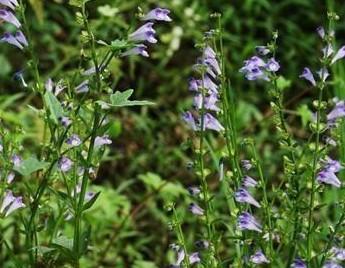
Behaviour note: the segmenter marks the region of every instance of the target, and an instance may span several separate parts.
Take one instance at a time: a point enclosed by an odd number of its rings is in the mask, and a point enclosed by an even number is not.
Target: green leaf
[[[101,192],[97,192],[90,200],[85,203],[83,207],[83,211],[84,211],[90,208],[95,202],[99,196]]]
[[[53,121],[57,124],[58,124],[58,119],[62,117],[63,115],[63,109],[60,103],[53,93],[49,91],[45,91],[47,92],[44,95],[44,99],[45,103],[48,108],[50,112],[50,116]]]
[[[157,268],[157,265],[156,267],[155,263],[149,261],[137,260],[136,260],[134,264],[133,268]]]
[[[125,40],[115,39],[117,40],[112,41],[110,45],[110,47],[111,47],[113,51],[122,50],[130,47],[131,45]]]
[[[140,101],[136,100],[132,101],[128,100],[131,95],[132,95],[134,91],[133,89],[130,89],[123,92],[117,91],[113,94],[110,97],[111,104],[110,105],[115,107],[134,106],[151,105],[155,104],[153,102],[145,101]]]
[[[30,157],[22,162],[20,165],[21,166],[14,167],[14,170],[18,172],[22,175],[24,176],[28,176],[32,173],[39,170],[44,169],[49,165],[49,163],[42,161],[36,160],[38,159],[34,157]]]
[[[290,80],[286,80],[284,77],[280,76],[279,76],[277,80],[277,88],[281,91],[289,87],[290,87],[291,83],[291,81]]]
[[[308,122],[311,122],[312,120],[312,112],[311,112],[306,104],[302,104],[304,105],[299,106],[297,110],[297,112],[301,118],[302,124],[304,127],[307,126]]]

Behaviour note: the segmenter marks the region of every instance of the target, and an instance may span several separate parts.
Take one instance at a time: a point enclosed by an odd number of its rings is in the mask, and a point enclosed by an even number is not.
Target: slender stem
[[[324,85],[322,84],[319,88],[319,93],[317,109],[316,130],[316,135],[315,148],[312,166],[311,186],[311,190],[309,204],[308,220],[307,239],[307,258],[309,263],[311,262],[312,254],[312,226],[313,222],[312,219],[314,204],[315,195],[316,189],[315,190],[316,186],[315,179],[316,181],[317,164],[319,160],[320,137],[321,114],[322,101],[323,91]]]

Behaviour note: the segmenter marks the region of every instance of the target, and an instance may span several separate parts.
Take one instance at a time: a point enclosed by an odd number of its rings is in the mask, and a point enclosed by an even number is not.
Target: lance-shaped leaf
[[[45,103],[49,110],[51,119],[52,119],[57,125],[59,121],[58,120],[63,117],[63,109],[60,103],[53,93],[49,91],[45,91],[47,92],[44,95],[44,99]]]
[[[129,89],[123,92],[117,91],[113,94],[110,97],[110,103],[106,103],[102,101],[97,102],[102,106],[118,107],[133,106],[137,106],[152,105],[155,103],[148,101],[143,101],[133,100],[129,100],[130,96],[133,94],[134,90],[133,89]]]

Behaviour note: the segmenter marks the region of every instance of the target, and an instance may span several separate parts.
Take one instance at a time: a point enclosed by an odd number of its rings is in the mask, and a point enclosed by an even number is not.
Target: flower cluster
[[[180,268],[185,258],[187,257],[185,252],[183,248],[178,245],[175,244],[171,244],[170,247],[172,250],[176,252],[176,259],[175,263],[170,265],[169,268]],[[193,252],[195,253],[191,253],[188,257],[190,265],[201,262],[200,255],[198,252]]]
[[[200,71],[201,78],[197,79],[193,77],[189,79],[189,90],[194,93],[194,111],[188,111],[182,114],[182,118],[189,126],[192,130],[197,131],[208,129],[219,132],[224,130],[224,128],[212,113],[216,113],[220,111],[220,108],[216,105],[219,99],[219,94],[218,90],[217,79],[221,74],[221,70],[214,50],[209,46],[205,46],[202,57],[198,59],[197,63],[194,67],[194,69]]]
[[[336,173],[340,171],[342,168],[341,164],[339,162],[328,157],[328,158],[322,161],[323,167],[317,176],[317,180],[319,183],[323,183],[327,184],[332,185],[338,188],[341,187],[341,183],[337,176],[336,177]]]
[[[250,193],[248,188],[255,188],[258,184],[256,180],[251,177],[247,175],[242,178],[241,188],[240,186],[235,193],[234,197],[237,203],[246,203],[254,206],[260,208],[261,206]],[[237,225],[240,230],[249,230],[258,232],[262,234],[262,228],[261,224],[257,221],[255,217],[248,212],[242,212],[237,219]],[[258,250],[250,257],[250,261],[255,264],[269,263],[269,261],[261,250]],[[253,166],[250,160],[242,160],[241,162],[242,166],[245,171],[249,171]]]
[[[155,8],[147,13],[146,15],[142,16],[142,20],[147,22],[136,30],[128,35],[128,39],[134,46],[120,55],[122,56],[141,55],[145,57],[149,57],[147,50],[147,46],[143,42],[153,43],[157,43],[157,39],[155,37],[156,32],[153,27],[155,21],[162,21],[169,22],[173,20],[169,16],[170,11],[167,9],[159,8]]]
[[[22,196],[14,196],[12,191],[9,189],[15,178],[15,170],[21,167],[22,163],[22,157],[15,153],[13,153],[7,166],[5,163],[0,171],[0,177],[5,178],[4,180],[6,189],[2,197],[2,201],[0,211],[0,216],[6,217],[17,209],[25,207]],[[7,152],[9,148],[6,149],[6,154],[4,151],[4,146],[8,146],[8,144],[6,145],[0,140],[0,152],[5,159],[6,159]],[[10,149],[13,150],[13,148]]]
[[[21,25],[21,24],[13,12],[19,5],[18,1],[16,0],[0,0],[0,5],[4,6],[4,8],[0,8],[0,19],[15,26],[16,30],[17,29],[15,33],[6,32],[3,35],[0,39],[1,42],[5,42],[9,44],[13,45],[22,50],[23,48],[28,46],[28,42],[25,36],[21,30],[20,31]]]
[[[280,68],[280,66],[278,62],[273,57],[269,58],[267,56],[269,55],[270,51],[267,47],[263,46],[259,46],[255,48],[259,56],[254,56],[244,62],[244,66],[240,69],[240,72],[244,74],[246,79],[249,80],[261,80],[270,81],[271,79],[271,75],[277,72]]]

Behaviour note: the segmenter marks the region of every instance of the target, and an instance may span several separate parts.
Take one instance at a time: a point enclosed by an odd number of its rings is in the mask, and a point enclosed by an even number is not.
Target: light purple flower
[[[262,56],[264,56],[270,53],[270,50],[265,46],[257,46],[255,47],[257,54],[258,54]]]
[[[316,30],[319,36],[323,39],[325,38],[325,29],[321,26],[319,26]]]
[[[128,37],[130,41],[137,42],[147,41],[151,43],[157,43],[157,39],[155,39],[154,34],[155,36],[155,31],[152,26],[153,26],[153,24],[152,22],[148,22],[129,35]]]
[[[199,240],[195,242],[194,245],[199,249],[205,249],[209,248],[210,243],[206,240]]]
[[[328,68],[323,68],[318,71],[317,72],[317,73],[320,78],[322,82],[325,82],[328,77],[329,77],[329,73],[327,69]]]
[[[204,59],[204,63],[212,70],[211,74],[213,77],[218,76],[221,74],[221,70],[218,62],[216,58],[210,57]]]
[[[345,57],[345,46],[342,46],[337,52],[334,56],[331,61],[331,64],[333,64],[337,61]]]
[[[333,254],[334,258],[335,259],[339,261],[344,261],[345,259],[345,248],[343,248],[331,247],[333,248],[329,251]]]
[[[237,225],[240,230],[248,230],[255,231],[260,233],[262,232],[262,228],[260,224],[257,221],[251,214],[247,212],[242,212],[244,213],[241,213],[237,220]]]
[[[141,19],[145,21],[149,20],[154,21],[154,20],[159,21],[164,21],[169,22],[173,20],[169,17],[170,10],[162,8],[155,8],[147,13],[147,14]]]
[[[14,166],[18,167],[20,166],[22,162],[22,159],[19,155],[15,154],[14,154],[11,159],[12,159],[12,162]]]
[[[214,130],[218,132],[223,131],[224,129],[224,127],[220,124],[218,120],[209,113],[206,113],[204,116],[204,128],[207,129]]]
[[[241,160],[241,162],[242,168],[246,170],[247,171],[248,171],[252,168],[252,164],[250,160]]]
[[[195,121],[194,117],[191,112],[188,111],[182,114],[182,118],[192,130],[196,131],[197,129],[196,121]]]
[[[68,117],[64,116],[60,118],[59,117],[60,124],[64,127],[69,127],[67,126],[71,125],[72,122]]]
[[[11,191],[6,191],[5,196],[3,200],[2,205],[0,209],[0,213],[5,213],[5,217],[12,213],[14,211],[20,208],[25,207],[24,203],[22,201],[22,197],[15,197]]]
[[[8,206],[15,200],[15,196],[14,198],[12,191],[7,190],[5,193],[4,200],[3,198],[2,204],[0,209],[0,213],[3,213]]]
[[[17,40],[15,36],[14,36],[10,33],[3,33],[5,34],[1,37],[0,41],[2,42],[5,42],[9,44],[13,45],[22,50],[24,48],[22,44]]]
[[[253,177],[248,176],[244,176],[242,182],[242,186],[246,188],[251,188],[249,187],[255,188],[257,185],[258,184],[257,181],[252,178]]]
[[[209,46],[206,46],[203,51],[203,57],[204,59],[211,58],[216,58],[216,54],[214,50]]]
[[[270,263],[270,262],[266,257],[261,250],[256,251],[251,257],[250,255],[250,261],[255,264]]]
[[[266,69],[271,72],[277,72],[280,68],[280,66],[278,62],[273,58],[269,59],[269,60],[266,65]]]
[[[327,171],[323,170],[324,171],[319,172],[317,176],[317,180],[319,183],[323,183],[332,185],[338,188],[341,187],[341,183],[340,181],[334,173],[332,172]]]
[[[187,188],[188,191],[190,195],[195,196],[199,194],[200,194],[201,190],[200,191],[200,187],[196,186],[191,186]]]
[[[189,261],[191,265],[197,263],[199,263],[201,260],[199,252],[195,252],[189,255]]]
[[[185,257],[185,253],[183,249],[181,248],[182,249],[178,249],[177,253],[177,257],[176,264],[174,264],[178,267],[180,266],[183,261]]]
[[[338,101],[333,109],[327,116],[327,120],[331,122],[333,122],[337,120],[338,118],[345,117],[345,102],[343,101]]]
[[[81,140],[78,135],[74,134],[70,136],[66,141],[67,144],[71,146],[69,147],[76,147],[80,145],[81,144]]]
[[[0,4],[8,7],[12,9],[13,11],[18,5],[18,4],[17,0],[0,0]]]
[[[75,89],[75,90],[77,94],[80,93],[87,93],[89,90],[89,80],[85,80],[79,84]]]
[[[0,142],[0,152],[3,152],[3,146]]]
[[[261,207],[260,205],[248,191],[244,188],[239,188],[235,193],[235,200],[240,203],[246,203],[250,204],[259,208]]]
[[[147,49],[147,46],[143,44],[137,44],[132,48],[121,54],[121,56],[126,56],[137,55],[141,55],[145,57],[149,57],[149,55],[146,49]]]
[[[15,34],[15,38],[25,47],[27,47],[29,45],[27,40],[25,36],[22,31],[17,31]]]
[[[338,146],[337,145],[337,142],[333,139],[330,137],[326,137],[325,139],[325,143],[334,147]]]
[[[316,82],[314,77],[312,73],[309,68],[305,67],[302,73],[299,77],[302,78],[306,79],[308,81],[314,86],[316,86]]]
[[[333,48],[331,44],[328,44],[327,46],[322,49],[324,59],[325,58],[329,58],[334,52]]]
[[[22,201],[22,197],[20,196],[21,197],[16,197],[13,201],[8,207],[6,211],[5,216],[7,216],[16,210],[20,208],[26,207],[25,206],[25,205]]]
[[[204,210],[195,203],[191,203],[188,208],[190,212],[194,214],[195,215],[199,216],[203,216],[204,214]]]
[[[0,9],[0,19],[1,19],[16,26],[18,28],[22,27],[21,26],[20,22],[18,20],[12,12],[5,9]]]
[[[7,176],[6,180],[8,184],[11,184],[13,181],[15,177],[15,173],[13,172],[9,172],[9,174]]]
[[[343,268],[343,266],[333,261],[328,261],[321,267],[324,268]]]
[[[210,75],[204,75],[203,79],[201,83],[201,87],[205,88],[209,90],[209,93],[212,92],[218,93],[218,88],[217,84],[215,84],[209,76]]]
[[[246,60],[244,65],[239,71],[245,75],[246,79],[251,81],[254,80],[264,80],[269,81],[269,79],[267,75],[264,70],[266,64],[264,60],[257,56],[253,56],[248,60]]]
[[[63,172],[67,172],[68,171],[72,168],[73,162],[68,158],[64,156],[59,159],[58,164],[59,169]]]
[[[17,80],[21,81],[21,82],[23,86],[24,87],[28,87],[28,86],[25,80],[23,75],[24,71],[22,70],[19,71],[14,74],[14,79]]]
[[[293,268],[307,268],[307,266],[305,262],[299,258],[296,258],[293,262],[290,267]]]
[[[100,147],[104,145],[107,145],[112,144],[112,140],[109,137],[109,135],[105,135],[101,136],[97,136],[95,139],[94,146],[96,147]]]
[[[190,77],[188,81],[189,85],[189,90],[191,91],[198,92],[200,87],[202,86],[202,81],[194,78],[195,77],[191,77],[191,79]]]

